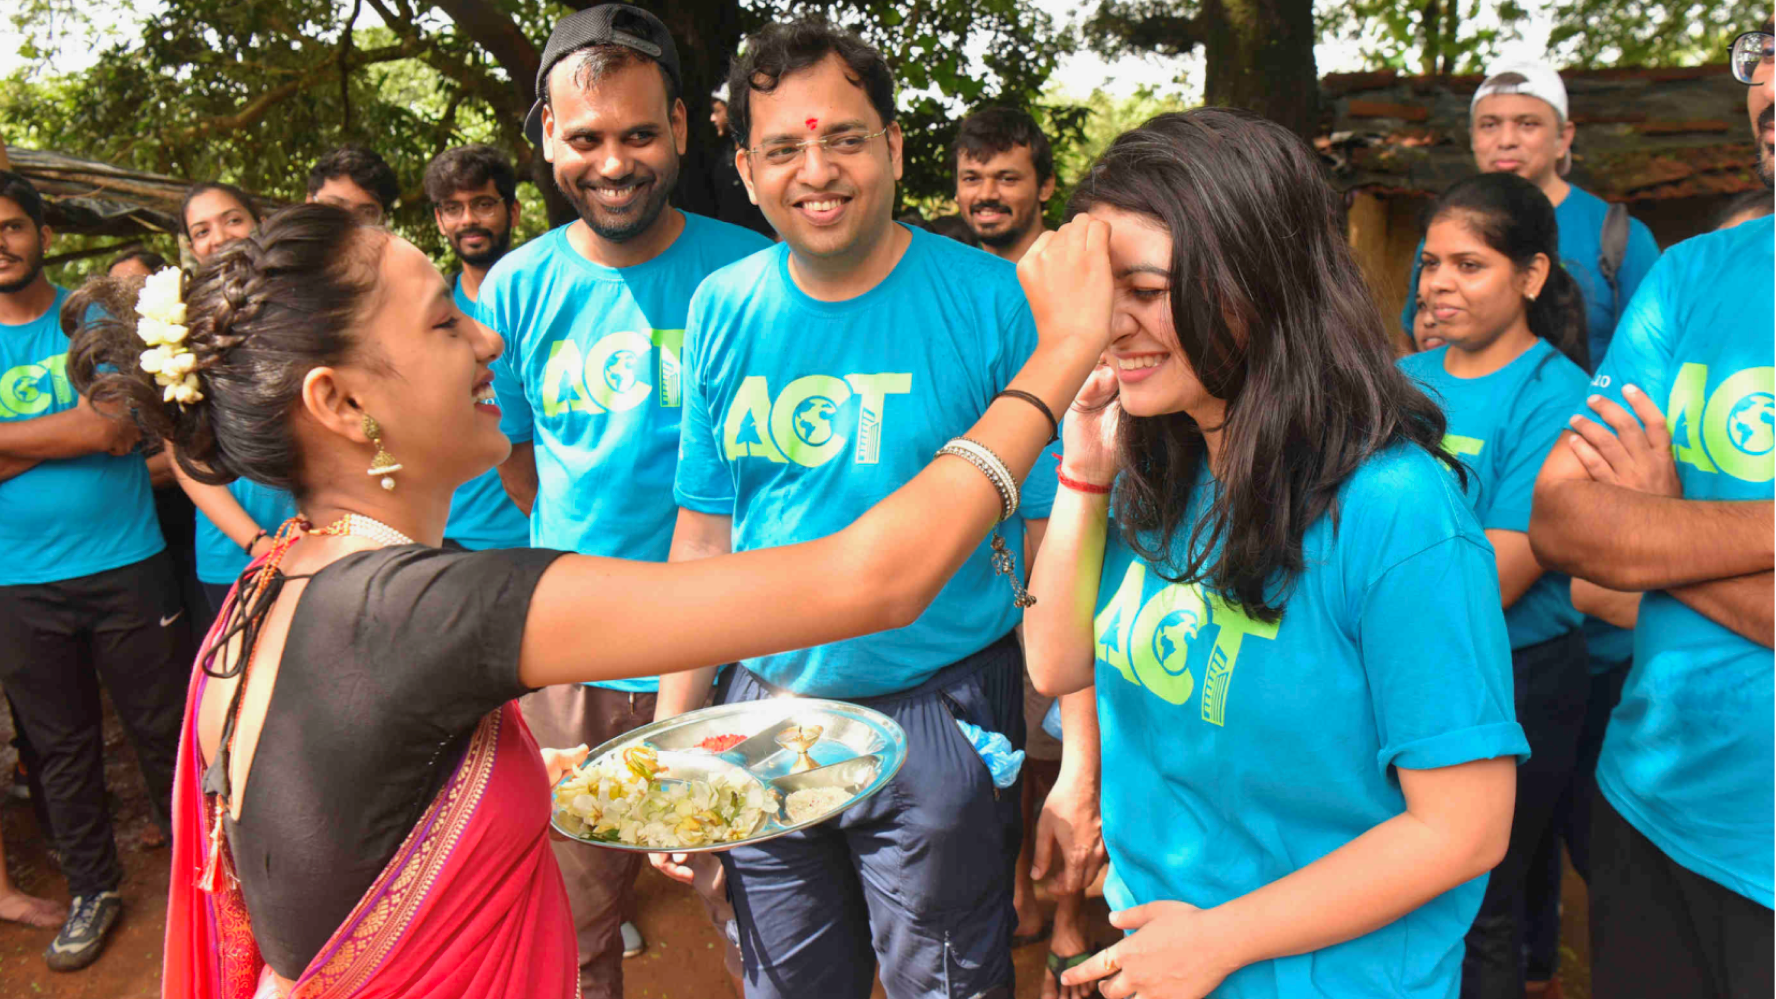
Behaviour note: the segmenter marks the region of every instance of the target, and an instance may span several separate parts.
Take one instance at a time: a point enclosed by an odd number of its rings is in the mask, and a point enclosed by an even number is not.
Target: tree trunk
[[[683,85],[682,96],[687,108],[689,138],[674,199],[675,206],[700,214],[713,215],[716,203],[716,192],[712,184],[713,169],[718,157],[732,157],[732,146],[727,139],[719,139],[710,120],[713,92],[725,80],[732,58],[748,26],[738,0],[653,0],[645,4],[665,23],[677,44]]]
[[[1205,104],[1247,108],[1279,123],[1309,140],[1319,131],[1318,82],[1314,51],[1315,31],[1312,0],[1204,0],[1199,17],[1206,65]]]

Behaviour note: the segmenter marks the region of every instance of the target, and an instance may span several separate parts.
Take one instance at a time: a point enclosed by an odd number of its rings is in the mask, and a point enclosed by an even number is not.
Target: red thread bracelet
[[[1057,460],[1056,470],[1058,482],[1063,486],[1078,492],[1097,495],[1109,494],[1112,490],[1111,485],[1099,485],[1074,479],[1066,475],[1058,461]]]

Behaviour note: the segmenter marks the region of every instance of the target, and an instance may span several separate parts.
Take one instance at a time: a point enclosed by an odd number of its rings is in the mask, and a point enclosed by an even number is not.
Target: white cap
[[[1530,60],[1504,60],[1489,68],[1484,81],[1476,91],[1470,106],[1470,114],[1481,99],[1492,95],[1515,94],[1538,98],[1552,106],[1563,122],[1569,118],[1567,93],[1559,74],[1547,63]]]
[[[712,92],[712,99],[724,103],[728,103],[728,84],[724,81],[721,85]]]

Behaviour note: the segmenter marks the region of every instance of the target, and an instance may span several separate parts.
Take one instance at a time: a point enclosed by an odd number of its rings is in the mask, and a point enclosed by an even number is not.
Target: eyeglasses
[[[437,212],[446,220],[454,221],[463,217],[465,210],[477,217],[485,219],[495,217],[503,204],[499,198],[484,196],[476,198],[465,206],[462,202],[444,202],[436,205]]]
[[[1773,46],[1776,36],[1762,31],[1750,31],[1738,35],[1730,47],[1730,63],[1734,78],[1742,84],[1751,85],[1759,65],[1768,65],[1772,62]]]
[[[872,139],[883,135],[893,126],[888,126],[876,132],[847,131],[796,142],[783,141],[746,149],[747,154],[762,159],[767,166],[778,168],[788,167],[800,163],[809,147],[819,147],[826,153],[841,156],[853,156],[861,153]]]

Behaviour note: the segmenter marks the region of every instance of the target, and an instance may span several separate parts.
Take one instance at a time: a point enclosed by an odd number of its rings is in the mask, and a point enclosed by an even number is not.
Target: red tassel
[[[209,847],[205,864],[199,877],[197,887],[207,894],[214,894],[221,888],[222,811],[223,801],[218,797],[215,817],[211,830]]]

